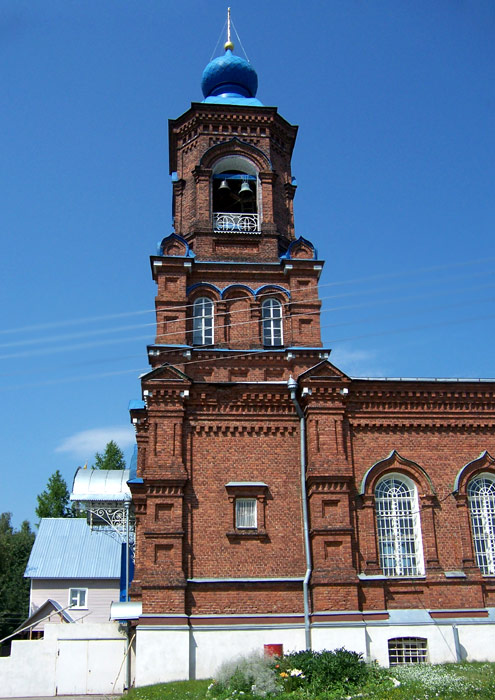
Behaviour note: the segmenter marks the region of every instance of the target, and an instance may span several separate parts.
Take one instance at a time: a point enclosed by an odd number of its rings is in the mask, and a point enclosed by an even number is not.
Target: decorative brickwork
[[[495,605],[495,582],[476,566],[467,484],[476,475],[495,471],[495,384],[475,381],[352,380],[328,361],[329,350],[321,349],[318,286],[322,265],[311,242],[295,236],[292,204],[295,192],[291,174],[291,157],[297,131],[271,107],[194,103],[184,115],[170,122],[170,171],[176,174],[173,186],[175,233],[165,237],[150,264],[156,284],[156,343],[148,348],[151,371],[141,379],[146,406],[131,410],[139,448],[137,481],[132,485],[137,524],[137,546],[133,598],[142,600],[146,625],[160,624],[171,615],[186,615],[198,625],[206,614],[210,625],[227,624],[222,615],[282,616],[303,613],[303,580],[306,572],[301,475],[301,424],[286,384],[291,376],[298,381],[296,396],[304,416],[308,527],[311,567],[309,581],[311,623],[321,624],[334,612],[342,620],[388,620],[388,611],[411,609],[452,611],[454,615]],[[414,576],[384,576],[383,556],[407,557],[398,545],[405,518],[391,511],[386,515],[391,531],[377,531],[376,486],[386,480],[408,483],[417,512],[407,512],[425,572]],[[232,190],[234,178],[242,178],[257,229],[243,232],[238,211],[230,230],[214,229],[214,198]],[[236,499],[243,499],[252,516],[247,526],[236,521]],[[210,299],[197,317],[195,300]],[[238,181],[232,197],[242,204]],[[194,345],[201,333],[206,342]]]

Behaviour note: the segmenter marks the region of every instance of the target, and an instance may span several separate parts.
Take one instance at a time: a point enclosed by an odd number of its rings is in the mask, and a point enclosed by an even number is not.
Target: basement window
[[[401,638],[393,638],[388,641],[389,663],[390,666],[419,663],[427,663],[427,638],[405,637]]]

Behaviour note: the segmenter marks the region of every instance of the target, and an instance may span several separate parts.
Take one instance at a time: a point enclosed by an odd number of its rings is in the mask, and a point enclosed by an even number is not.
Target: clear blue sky
[[[225,22],[227,4],[216,0],[83,0],[3,0],[0,6],[0,179],[1,263],[0,388],[2,429],[0,511],[13,511],[15,524],[26,518],[34,522],[35,498],[58,467],[70,485],[75,469],[114,437],[130,456],[132,439],[127,410],[128,399],[140,397],[138,375],[147,369],[145,345],[153,339],[154,288],[148,265],[158,240],[171,231],[171,190],[168,172],[167,119],[179,116],[194,101],[201,101],[200,79]],[[353,376],[494,377],[494,334],[495,8],[494,0],[305,0],[230,0],[234,23],[260,79],[258,97],[300,128],[292,166],[298,185],[295,207],[297,233],[313,240],[326,264],[321,280],[323,339],[337,365]]]

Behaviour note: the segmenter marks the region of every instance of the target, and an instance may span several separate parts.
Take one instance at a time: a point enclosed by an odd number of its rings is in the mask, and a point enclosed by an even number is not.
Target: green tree
[[[58,469],[49,479],[45,490],[37,496],[38,504],[35,511],[38,518],[51,517],[57,518],[62,517],[73,517],[73,511],[70,505],[69,500],[70,494],[66,483]]]
[[[29,579],[24,579],[24,573],[35,537],[31,529],[28,521],[24,521],[18,531],[14,530],[11,523],[11,513],[1,513],[0,518],[0,640],[12,633],[28,616],[29,608],[29,592],[30,584]]]
[[[124,456],[122,451],[112,439],[106,446],[103,455],[96,453],[95,458],[94,469],[111,470],[121,470],[126,468]]]

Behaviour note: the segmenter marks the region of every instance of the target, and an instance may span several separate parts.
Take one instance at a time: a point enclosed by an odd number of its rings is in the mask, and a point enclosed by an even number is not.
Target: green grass
[[[279,700],[338,700],[351,697],[357,700],[364,698],[371,700],[463,700],[467,698],[479,700],[495,700],[495,663],[463,663],[433,666],[426,664],[397,667],[389,669],[372,668],[367,682],[351,691],[337,687],[329,688],[315,695],[308,693],[308,689],[303,687],[291,693],[284,692],[274,696]],[[250,693],[240,693],[236,691],[227,691],[214,697],[208,690],[211,680],[187,681],[153,685],[131,690],[128,694],[129,700],[222,700],[259,700],[260,696],[254,696]]]
[[[212,680],[194,680],[190,681],[181,681],[145,686],[130,690],[126,697],[130,700],[202,700],[206,697],[207,689]]]

